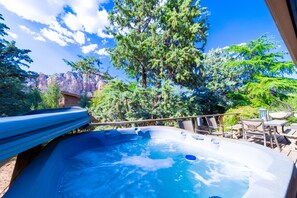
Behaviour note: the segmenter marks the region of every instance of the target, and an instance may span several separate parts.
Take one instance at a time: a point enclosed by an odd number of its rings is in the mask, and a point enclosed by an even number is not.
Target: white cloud
[[[89,44],[91,45],[82,46],[81,49],[84,54],[90,53],[90,52],[95,50],[98,46],[97,44]]]
[[[85,36],[85,34],[83,32],[80,31],[76,32],[73,36],[74,40],[81,45],[85,44],[85,39],[86,41]]]
[[[34,40],[42,41],[44,42],[46,41],[44,37],[42,35],[31,30],[27,27],[23,25],[19,25],[19,27],[20,29],[28,34],[32,35]]]
[[[59,33],[58,32],[51,29],[47,29],[45,28],[41,30],[41,34],[48,39],[59,44],[61,46],[65,46],[69,43],[74,43],[74,41],[67,37]]]
[[[108,52],[107,52],[106,48],[103,48],[98,50],[94,53],[96,53],[101,56],[109,56]]]
[[[104,45],[108,43],[107,39],[103,39],[102,42],[103,46]]]
[[[104,33],[102,29],[99,29],[97,33],[98,36],[102,38],[113,38],[113,36],[108,34]]]
[[[105,38],[112,38],[112,36],[105,33],[104,32],[105,27],[109,25],[108,14],[108,13],[104,8],[100,8],[100,11],[99,8],[98,1],[96,0],[86,0],[82,1],[80,0],[77,0],[69,2],[69,6],[70,6],[75,14],[71,13],[67,13],[63,18],[64,22],[67,26],[69,28],[74,31],[81,30],[82,30],[89,33],[96,34],[100,37]]]
[[[11,32],[7,32],[7,33],[11,38],[16,39],[18,38],[18,35],[15,33]]]
[[[35,40],[45,41],[45,38],[57,43],[62,46],[65,46],[69,44],[77,44],[82,45],[90,39],[87,38],[85,33],[94,34],[102,38],[112,38],[112,36],[105,33],[105,27],[109,25],[108,14],[105,8],[100,4],[105,3],[109,0],[48,0],[43,1],[39,0],[0,0],[0,3],[8,10],[16,14],[25,19],[37,22],[43,25],[41,28],[39,33],[33,32],[28,28],[20,27],[22,30],[33,36]],[[72,11],[71,13],[64,10],[67,5]]]
[[[83,29],[83,27],[79,21],[77,20],[75,19],[77,19],[76,15],[75,15],[71,13],[67,13],[64,17],[63,19],[65,24],[72,30],[75,31]]]
[[[244,46],[248,44],[246,43],[241,43],[236,46]]]
[[[84,44],[86,39],[85,40],[85,35],[84,33],[80,31],[74,32],[70,31],[66,28],[63,27],[56,21],[52,23],[46,28],[41,29],[41,34],[48,39],[52,41],[57,43],[62,46],[65,46],[69,44],[74,44],[76,43],[80,45]]]
[[[231,48],[228,46],[226,46],[221,49],[225,49],[224,50]]]
[[[72,37],[73,35],[73,33],[67,29],[61,26],[61,24],[56,21],[52,21],[54,22],[50,23],[49,27],[47,28],[55,31],[58,33],[67,37]]]
[[[44,42],[46,42],[45,38],[39,35],[40,36],[37,36],[33,37],[33,39]]]
[[[52,22],[55,18],[63,9],[65,2],[61,1],[57,1],[49,0],[45,1],[35,0],[0,0],[0,4],[1,4],[8,10],[20,16],[25,19],[44,24],[48,24]]]
[[[27,27],[23,25],[19,25],[19,28],[23,31],[27,33],[28,34],[33,35],[37,34],[33,31],[32,31]]]

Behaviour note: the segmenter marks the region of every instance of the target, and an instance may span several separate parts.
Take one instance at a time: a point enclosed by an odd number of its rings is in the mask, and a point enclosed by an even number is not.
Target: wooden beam
[[[113,122],[99,123],[90,123],[89,126],[98,126],[115,125],[121,125],[132,124],[145,123],[156,122],[167,121],[180,120],[197,119],[199,116],[200,118],[207,117],[219,116],[230,115],[239,115],[239,113],[228,113],[226,114],[219,114],[201,115],[193,116],[183,117],[169,118],[151,119],[144,120],[128,121]]]
[[[296,34],[290,13],[288,5],[286,0],[265,0],[267,5],[278,29],[288,49],[292,59],[294,62],[296,66],[297,64],[297,39]]]
[[[43,148],[43,146],[41,145],[37,145],[39,146],[34,147],[19,154],[18,154],[15,166],[13,172],[10,184],[10,187],[16,179],[20,174],[31,162],[40,152]]]

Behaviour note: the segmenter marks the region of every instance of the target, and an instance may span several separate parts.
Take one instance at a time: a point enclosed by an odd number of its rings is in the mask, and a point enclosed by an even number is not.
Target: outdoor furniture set
[[[278,136],[283,136],[287,142],[290,142],[290,150],[297,150],[297,123],[294,123],[289,127],[284,130],[285,125],[290,122],[286,119],[291,116],[293,112],[290,106],[285,103],[279,101],[271,104],[268,111],[264,109],[259,110],[260,119],[241,119],[239,123],[233,126],[229,127],[231,132],[220,131],[220,128],[215,117],[205,117],[206,123],[208,129],[202,129],[198,127],[194,127],[192,120],[180,121],[178,123],[179,127],[187,130],[192,131],[199,133],[219,136],[237,139],[241,137],[247,141],[251,141],[262,140],[264,146],[267,146],[267,140],[272,148],[274,143],[278,149],[281,150],[278,140]],[[297,117],[297,114],[294,115]]]

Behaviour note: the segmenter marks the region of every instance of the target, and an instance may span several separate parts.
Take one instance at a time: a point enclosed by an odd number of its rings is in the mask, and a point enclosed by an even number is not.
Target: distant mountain
[[[95,75],[91,75],[88,84],[87,81],[87,76],[77,72],[73,72],[69,71],[70,72],[50,75],[42,74],[44,73],[39,73],[39,77],[38,77],[36,82],[31,81],[29,82],[29,86],[37,86],[42,91],[46,90],[53,80],[55,80],[62,91],[63,91],[79,95],[86,90],[89,96],[93,95],[93,94],[96,90],[100,90],[104,87],[103,86],[107,84],[107,81],[105,77],[101,74]]]

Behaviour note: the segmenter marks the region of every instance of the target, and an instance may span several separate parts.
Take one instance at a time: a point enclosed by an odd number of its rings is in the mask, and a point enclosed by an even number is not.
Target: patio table
[[[278,133],[277,128],[277,127],[281,127],[282,131],[281,130],[280,134],[283,134],[284,130],[284,126],[290,121],[284,120],[268,120],[270,121],[266,121],[265,120],[264,125],[270,128],[271,129],[273,130],[270,131],[270,135],[273,135],[278,149],[280,150],[280,148],[279,144],[277,140],[276,133]],[[231,127],[231,129],[234,129],[232,130],[238,131],[242,130],[242,125],[240,124],[238,124]]]

